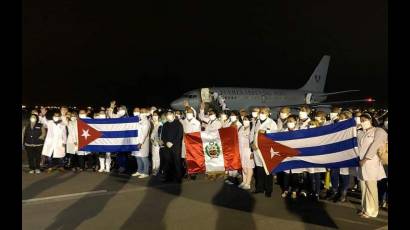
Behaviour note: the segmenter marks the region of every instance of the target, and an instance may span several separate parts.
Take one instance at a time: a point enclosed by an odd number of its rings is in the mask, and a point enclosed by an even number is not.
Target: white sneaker
[[[35,172],[36,174],[40,174],[42,172],[38,169],[36,169]]]
[[[288,193],[288,191],[284,191],[281,196],[283,198],[287,197]]]
[[[130,176],[136,177],[137,176],[143,175],[138,172],[135,173]]]
[[[237,186],[240,188],[244,188],[242,187],[246,184],[242,182],[240,185]]]
[[[34,174],[35,171],[34,170],[30,170],[29,173],[30,174]]]
[[[292,199],[296,199],[297,197],[297,196],[296,192],[292,192],[291,197]]]
[[[100,168],[98,171],[99,173],[100,171],[100,173],[105,171],[105,169],[101,167]]]
[[[107,170],[107,167],[104,171],[104,172],[109,173],[110,171],[109,167]]]
[[[241,188],[245,190],[250,190],[251,188],[251,186],[250,185],[246,185],[246,184],[241,187]]]
[[[141,179],[149,177],[149,175],[145,174],[139,174],[141,175],[137,178]]]

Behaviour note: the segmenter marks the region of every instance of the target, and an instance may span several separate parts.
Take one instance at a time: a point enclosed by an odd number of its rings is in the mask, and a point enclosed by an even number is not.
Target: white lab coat
[[[66,152],[72,154],[76,154],[78,150],[78,134],[77,125],[77,121],[69,121],[68,124],[68,132],[67,143],[67,147]],[[77,143],[77,145],[73,144],[76,143]]]
[[[217,130],[221,128],[222,128],[222,122],[221,124],[220,120],[216,119],[212,121],[210,119],[208,123],[208,124],[205,125],[205,131],[210,131]]]
[[[53,158],[63,158],[65,155],[65,148],[62,144],[66,144],[67,139],[66,130],[66,126],[61,123],[61,122],[57,124],[53,121],[49,120],[51,121],[47,121],[47,127],[48,129],[42,152],[42,156],[43,155],[50,157],[53,155]]]
[[[150,139],[149,133],[151,125],[150,121],[145,117],[141,117],[141,120],[137,123],[138,137],[138,143],[141,144],[141,149],[140,147],[139,151],[132,151],[131,155],[138,157],[148,157],[149,153],[149,149]]]
[[[386,174],[384,168],[380,159],[377,153],[378,148],[380,148],[387,140],[387,133],[383,129],[379,128],[374,128],[374,127],[366,131],[362,130],[358,131],[358,142],[359,156],[361,160],[365,158],[371,159],[367,161],[362,167],[359,167],[358,178],[364,181],[377,181],[386,178]]]
[[[275,122],[275,121],[268,117],[262,124],[261,121],[262,120],[258,120],[255,126],[253,136],[253,140],[256,140],[258,134],[260,130],[265,130],[267,134],[268,133],[272,133],[277,132],[277,126]],[[260,167],[264,167],[263,166],[261,155],[262,155],[258,149],[257,151],[254,155],[254,159],[256,166]]]
[[[251,154],[252,152],[250,146],[250,142],[251,132],[250,127],[245,128],[244,126],[240,126],[238,132],[239,147],[241,160],[242,168],[254,168],[255,164],[253,159],[250,159]]]
[[[182,123],[184,134],[195,132],[200,132],[201,130],[201,125],[199,121],[195,118],[192,118],[190,121],[187,119],[182,120],[181,124]],[[182,141],[182,147],[181,156],[182,158],[186,158],[186,154],[185,141],[184,143],[185,134]]]

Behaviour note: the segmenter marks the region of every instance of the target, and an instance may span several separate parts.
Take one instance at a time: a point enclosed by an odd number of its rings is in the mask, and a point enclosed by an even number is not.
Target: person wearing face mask
[[[318,201],[321,190],[321,177],[324,177],[324,173],[326,172],[326,168],[307,168],[307,172],[309,173],[309,176],[310,192],[309,194],[312,201]],[[309,129],[311,129],[319,127],[324,125],[324,121],[322,123],[317,120],[313,120],[309,122]],[[316,111],[316,116],[317,116],[320,111],[318,111],[317,113]],[[322,117],[325,117],[324,113]],[[323,121],[320,119],[319,119],[319,120]]]
[[[329,117],[330,115],[330,121],[328,123],[332,124],[338,122],[339,118],[339,114],[341,113],[341,109],[338,107],[333,107],[331,110]]]
[[[241,121],[242,121],[238,112],[236,111],[231,111],[229,118],[227,124],[228,122],[228,127],[231,126],[236,126],[238,128],[242,125]]]
[[[139,118],[140,114],[140,108],[136,107],[135,107],[133,111],[133,116],[137,117],[138,116]]]
[[[155,111],[152,114],[151,123],[152,131],[150,137],[151,144],[152,160],[152,173],[155,177],[158,173],[160,168],[160,136],[159,129],[162,124],[159,119],[159,112]]]
[[[60,108],[61,120],[64,125],[67,125],[68,123],[67,114],[69,111],[67,106],[61,106]]]
[[[221,112],[219,115],[219,119],[221,123],[223,128],[225,128],[230,126],[227,114],[225,112]]]
[[[206,116],[205,117],[203,108],[201,108],[199,117],[205,124],[205,129],[206,131],[217,130],[221,128],[222,128],[222,124],[220,120],[217,119],[215,111],[214,111],[210,109],[208,112],[208,116]]]
[[[147,108],[141,108],[139,116],[140,120],[137,127],[138,133],[138,143],[139,141],[138,147],[139,151],[132,151],[131,155],[135,157],[137,161],[138,171],[131,175],[137,177],[141,179],[145,178],[149,176],[149,168],[150,166],[148,157],[149,153],[149,142],[150,144],[149,133],[151,128],[151,124],[148,118],[149,114],[149,109]]]
[[[254,193],[260,193],[265,192],[265,197],[270,197],[273,189],[273,178],[272,174],[266,175],[263,165],[260,152],[255,143],[255,139],[256,140],[259,133],[263,134],[277,132],[277,127],[276,123],[272,119],[268,117],[270,113],[270,109],[267,107],[265,107],[260,110],[259,119],[255,126],[254,133],[252,133],[253,137],[253,141],[252,146],[253,153],[252,155],[254,159],[256,167],[255,168],[255,189]]]
[[[252,134],[250,138],[251,143],[253,143],[253,141],[254,135],[253,135],[255,132],[255,127],[257,122],[259,118],[259,116],[260,108],[256,107],[252,109],[251,116],[251,132]]]
[[[182,116],[181,111],[176,111],[175,114],[175,118],[178,120],[182,120]]]
[[[69,160],[69,168],[72,168],[73,171],[77,170],[76,169],[76,156],[78,149],[78,141],[77,120],[77,114],[73,112],[69,117],[71,118],[68,121],[67,127],[68,131],[67,142],[67,146],[66,150],[67,156]]]
[[[49,158],[50,166],[49,164],[48,172],[52,172],[54,168],[58,168],[62,171],[64,171],[62,158],[64,158],[66,150],[66,142],[67,138],[66,127],[61,120],[61,114],[57,111],[53,116],[53,120],[47,122],[47,134],[42,152],[42,156],[43,155]]]
[[[318,122],[320,127],[321,126],[328,125],[326,118],[326,113],[324,111],[318,110],[315,113],[315,115],[314,120]]]
[[[169,110],[166,115],[167,119],[167,123],[163,124],[161,140],[165,145],[165,147],[161,149],[163,152],[164,159],[163,166],[164,175],[163,182],[175,180],[178,184],[182,181],[181,162],[181,153],[183,134],[183,128],[181,123],[175,119],[175,113],[171,110]]]
[[[200,132],[201,130],[201,125],[200,123],[194,116],[193,110],[189,107],[187,107],[185,112],[186,114],[186,119],[185,119],[181,121],[183,128],[184,134],[195,132]],[[182,163],[184,167],[183,168],[183,173],[185,176],[187,167],[186,162],[186,150],[184,141],[184,137],[182,143]],[[195,179],[196,177],[196,175],[191,175],[190,177],[191,179]]]
[[[301,179],[302,175],[305,170],[305,169],[301,168],[303,169],[295,169],[285,170],[283,176],[283,187],[282,198],[286,198],[287,197],[289,192],[291,192],[291,198],[296,200],[298,193],[300,193],[302,188]],[[285,132],[289,132],[293,131],[298,130],[298,126],[297,125],[298,121],[298,117],[292,115],[287,118],[287,128],[282,131]]]
[[[116,101],[111,101],[110,106],[107,110],[107,117],[110,118],[115,118],[128,117],[128,114],[126,106],[122,105],[117,108],[117,113],[114,113],[114,109],[116,108]],[[127,170],[127,166],[128,162],[127,161],[129,153],[127,152],[118,152],[117,154],[116,152],[117,158],[118,171],[119,173],[123,173]]]
[[[362,194],[362,209],[359,215],[364,218],[376,217],[378,216],[379,206],[377,182],[387,177],[382,163],[378,155],[378,149],[386,143],[388,139],[387,133],[381,128],[375,128],[372,124],[372,119],[371,114],[365,113],[361,115],[361,124],[363,129],[362,131],[358,131],[357,136],[360,164],[358,175],[360,182]]]
[[[24,146],[28,156],[30,172],[29,170],[30,175],[34,173],[38,174],[41,172],[40,169],[41,152],[43,147],[44,140],[46,135],[46,131],[42,124],[39,123],[39,118],[36,114],[31,114],[28,123],[23,127],[22,132],[22,145]]]
[[[242,110],[241,108],[239,114],[240,112],[240,120],[243,121],[244,117],[248,115],[248,114],[245,109],[242,108]]]
[[[311,111],[309,107],[307,106],[303,106],[300,108],[299,115],[299,119],[297,125],[298,129],[307,129],[309,127],[309,123],[311,119],[310,120],[309,115]]]
[[[280,110],[279,117],[277,121],[278,131],[281,131],[287,128],[286,124],[287,118],[291,115],[291,111],[289,107],[282,107]]]
[[[242,176],[243,180],[242,182],[238,187],[243,189],[246,190],[250,190],[251,188],[251,183],[253,174],[253,170],[255,166],[250,146],[250,138],[251,134],[250,125],[250,119],[247,115],[243,119],[243,126],[240,126],[238,130],[239,147],[240,151],[242,170]]]

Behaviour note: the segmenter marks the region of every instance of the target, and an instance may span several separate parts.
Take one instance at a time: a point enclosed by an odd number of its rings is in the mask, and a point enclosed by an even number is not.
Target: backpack
[[[388,143],[387,141],[378,149],[377,153],[383,165],[388,165]]]

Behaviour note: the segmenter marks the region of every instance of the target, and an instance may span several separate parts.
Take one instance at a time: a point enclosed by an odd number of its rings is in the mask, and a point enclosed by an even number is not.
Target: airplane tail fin
[[[323,56],[320,62],[317,66],[307,82],[306,83],[300,90],[308,91],[313,92],[323,92],[325,86],[328,69],[329,64],[330,60],[330,56],[326,55],[324,56]]]

